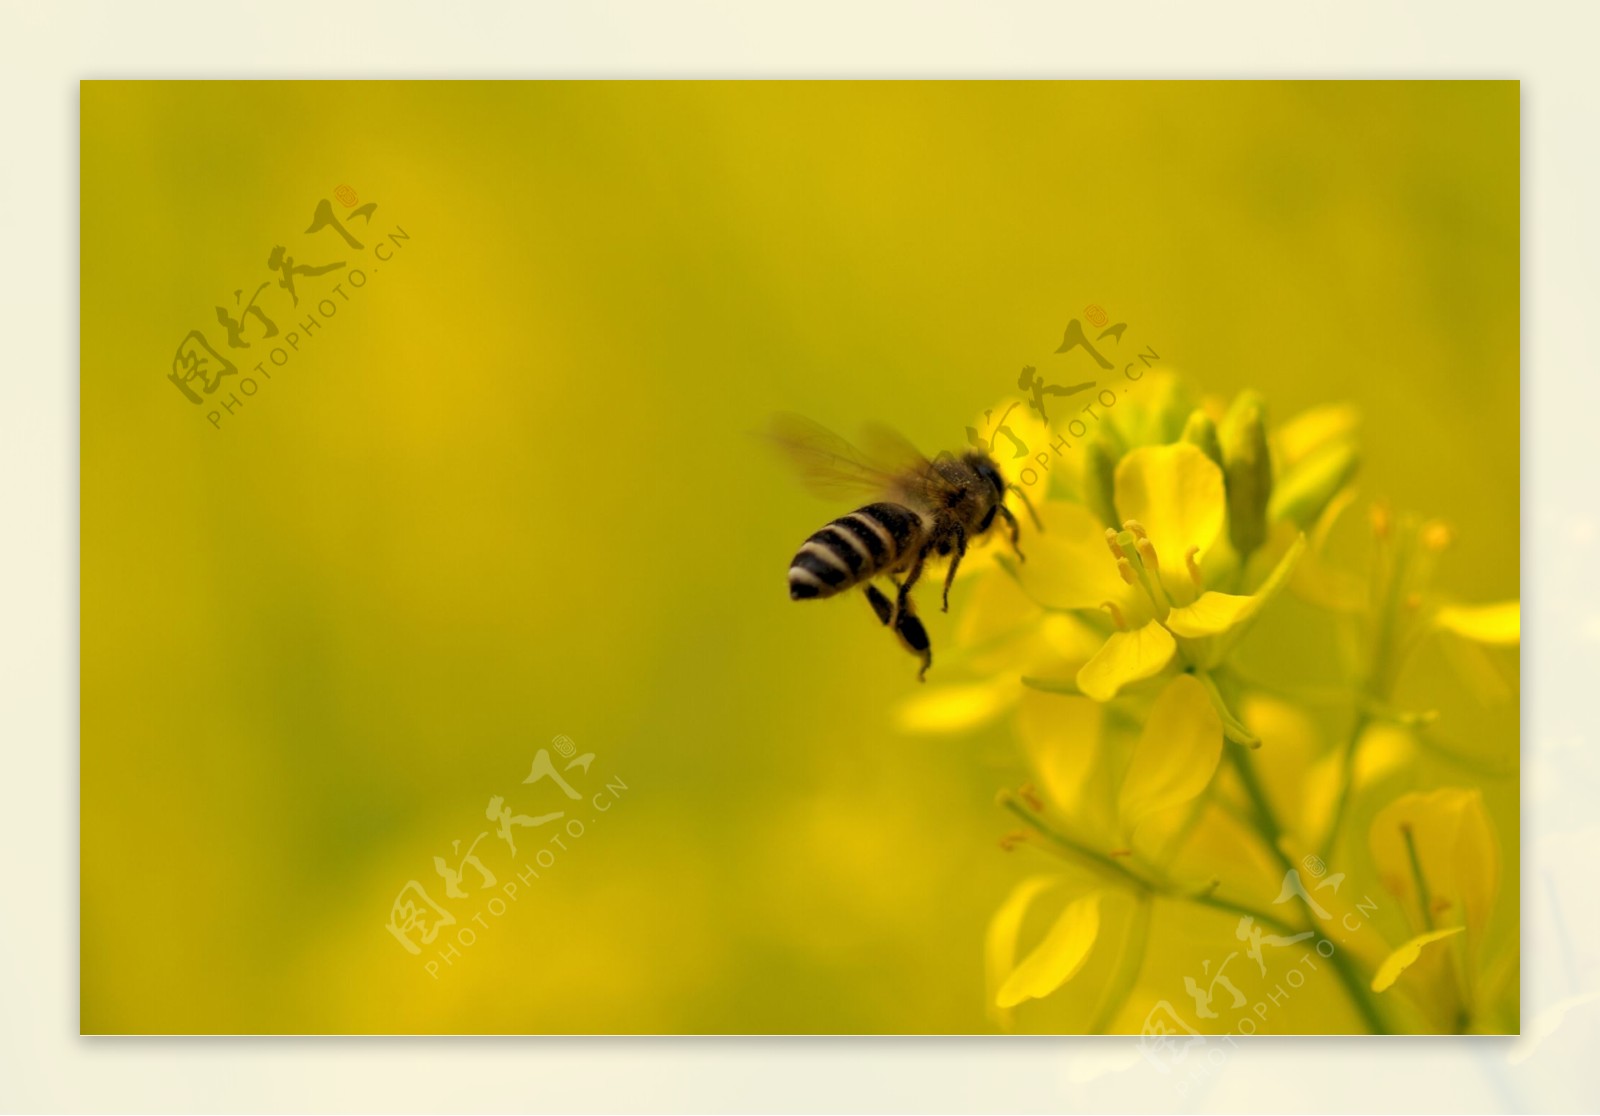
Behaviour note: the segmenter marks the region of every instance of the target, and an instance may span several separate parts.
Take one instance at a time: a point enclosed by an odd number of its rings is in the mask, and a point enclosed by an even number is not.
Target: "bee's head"
[[[993,489],[994,497],[997,502],[1003,501],[1006,484],[998,466],[988,454],[979,452],[969,452],[963,456],[963,461],[981,477],[985,479]]]

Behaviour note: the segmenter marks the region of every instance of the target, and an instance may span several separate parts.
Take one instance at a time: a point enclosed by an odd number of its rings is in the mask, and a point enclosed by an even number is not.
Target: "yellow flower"
[[[1096,762],[1105,759],[1105,706],[1088,698],[1031,691],[1022,700],[1019,728],[1024,750],[1039,783],[1068,830],[1101,853],[1126,846],[1145,819],[1191,802],[1207,788],[1220,760],[1223,732],[1221,719],[1202,685],[1192,675],[1178,675],[1156,696],[1138,734],[1113,770]]]
[[[1482,644],[1498,646],[1514,646],[1520,643],[1520,601],[1510,601],[1480,606],[1456,605],[1442,605],[1434,611],[1433,622],[1436,628]]]
[[[1329,534],[1354,497],[1356,414],[1347,406],[1318,407],[1273,433],[1260,395],[1197,407],[1170,377],[1142,405],[1118,408],[1067,453],[1049,481],[1023,565],[998,554],[974,586],[961,624],[968,663],[987,680],[947,691],[923,719],[967,726],[1010,709],[1033,782],[999,801],[1025,824],[1001,844],[1047,850],[1064,862],[1060,873],[1024,879],[995,913],[986,941],[989,1011],[1006,1028],[1021,1005],[1069,987],[1094,1031],[1128,1024],[1129,995],[1144,973],[1152,910],[1204,906],[1296,941],[1330,925],[1347,871],[1356,909],[1372,882],[1349,860],[1296,907],[1291,879],[1302,865],[1321,877],[1346,817],[1377,793],[1412,785],[1428,714],[1402,714],[1388,705],[1399,670],[1421,638],[1438,633],[1469,647],[1515,644],[1520,634],[1516,603],[1473,608],[1432,595],[1428,582],[1450,533],[1439,524],[1379,517],[1373,565],[1359,577],[1334,566]],[[1407,901],[1411,933],[1393,950],[1374,922],[1328,968],[1370,1030],[1495,1030],[1507,998],[1506,957],[1484,967],[1484,937],[1499,884],[1497,855],[1480,791],[1454,789],[1398,798],[1372,822],[1372,856],[1384,884]],[[1239,643],[1276,595],[1291,584],[1298,595],[1360,625],[1353,671],[1314,690],[1261,677],[1234,656]],[[1224,740],[1267,746],[1258,753],[1228,747]],[[1349,659],[1329,652],[1330,668]]]
[[[1386,890],[1412,905],[1409,911],[1418,927],[1429,930],[1444,922],[1461,924],[1475,938],[1481,935],[1499,887],[1497,849],[1480,790],[1452,787],[1425,793],[1407,793],[1376,814],[1369,835],[1373,856]]]
[[[1327,405],[1304,412],[1278,428],[1273,439],[1275,454],[1275,481],[1268,511],[1269,519],[1294,523],[1302,530],[1312,531],[1352,480],[1360,463],[1355,441],[1360,416],[1347,405]]]
[[[1520,602],[1515,600],[1481,605],[1463,604],[1434,591],[1433,584],[1440,560],[1455,540],[1453,531],[1442,522],[1392,513],[1380,502],[1369,511],[1372,545],[1367,584],[1322,564],[1320,536],[1311,559],[1293,585],[1297,593],[1324,607],[1358,617],[1363,629],[1365,683],[1370,699],[1386,703],[1409,656],[1427,636],[1443,635],[1470,682],[1481,682],[1474,674],[1481,648],[1516,646],[1520,641]],[[1325,521],[1316,533],[1325,537],[1332,523]],[[1330,512],[1329,519],[1343,509],[1341,504]]]
[[[1099,911],[1101,892],[1091,891],[1068,903],[1044,938],[1005,979],[996,993],[995,1002],[1000,1009],[1012,1008],[1026,999],[1047,996],[1073,977],[1084,965],[1095,943],[1100,928]]]
[[[897,712],[901,728],[917,732],[969,732],[1015,706],[1020,696],[1017,679],[1072,677],[1071,688],[1107,701],[1125,686],[1160,674],[1185,651],[1183,662],[1204,668],[1218,664],[1262,606],[1281,587],[1285,574],[1275,570],[1251,595],[1203,590],[1204,585],[1240,584],[1244,575],[1225,537],[1228,495],[1220,462],[1190,443],[1166,444],[1183,434],[1185,417],[1204,419],[1180,378],[1158,369],[1143,378],[1138,392],[1105,416],[1092,438],[1060,454],[1050,449],[1055,439],[1049,427],[1014,402],[992,408],[968,430],[969,441],[993,454],[1013,487],[1027,497],[1038,529],[1024,535],[1027,563],[1011,565],[1002,547],[975,546],[960,568],[959,579],[973,582],[958,625],[955,653],[943,661],[981,676],[978,681],[930,686],[905,700]],[[1302,548],[1295,534],[1278,531],[1264,549],[1287,572]],[[1116,543],[1108,562],[1106,516],[1120,510],[1141,535]],[[1126,576],[1166,562],[1142,582]],[[1085,457],[1095,457],[1107,470],[1100,478]],[[1053,490],[1068,499],[1041,499]]]
[[[1418,935],[1407,942],[1388,956],[1380,966],[1370,983],[1373,992],[1382,992],[1393,986],[1403,971],[1420,959],[1424,947],[1462,932],[1465,927],[1455,926]]]
[[[1136,860],[1133,837],[1153,830],[1152,844],[1160,845],[1180,827],[1188,808],[1204,794],[1217,769],[1223,745],[1222,723],[1199,682],[1186,674],[1174,679],[1155,701],[1121,771],[1114,774],[1103,763],[1106,751],[1100,748],[1105,706],[1086,698],[1033,692],[1024,697],[1020,721],[1029,761],[1049,801],[1022,806],[1044,833],[1049,827],[1070,865],[1089,872],[1072,881],[1067,900],[1050,928],[1018,964],[1017,943],[1026,911],[1055,885],[1071,877],[1036,877],[1019,884],[991,920],[986,947],[992,1013],[1003,1026],[1009,1024],[1009,1011],[1025,1000],[1046,997],[1080,973],[1102,935],[1101,900],[1112,888],[1135,894],[1134,918],[1117,928],[1121,943],[1118,958],[1123,994],[1136,975],[1149,916],[1149,882],[1123,863]],[[1117,997],[1105,997],[1099,1026],[1118,1008]],[[1035,816],[1048,811],[1049,823]]]
[[[1428,743],[1432,711],[1410,712],[1395,707],[1393,698],[1407,664],[1426,639],[1443,638],[1447,655],[1474,694],[1485,700],[1509,696],[1510,688],[1484,648],[1514,646],[1520,641],[1520,602],[1514,601],[1482,606],[1460,605],[1433,592],[1433,580],[1441,557],[1454,540],[1449,527],[1435,520],[1423,521],[1412,515],[1393,516],[1381,502],[1370,509],[1372,550],[1366,586],[1361,591],[1312,594],[1315,600],[1343,614],[1355,633],[1358,661],[1352,692],[1358,719],[1343,751],[1338,778],[1340,785],[1327,843],[1331,849],[1345,816],[1349,787],[1367,726],[1372,723],[1398,725],[1417,732],[1418,738]]]
[[[1385,889],[1403,902],[1413,935],[1380,965],[1372,981],[1373,991],[1384,992],[1397,986],[1409,990],[1442,1030],[1464,1031],[1471,1025],[1483,981],[1484,937],[1499,890],[1499,856],[1494,834],[1479,789],[1448,787],[1425,793],[1408,793],[1394,800],[1374,817],[1369,836],[1372,854]]]
[[[1115,629],[1076,675],[1077,690],[1098,701],[1111,701],[1123,688],[1159,675],[1175,664],[1205,669],[1217,665],[1263,606],[1281,588],[1304,546],[1298,536],[1277,555],[1278,565],[1252,594],[1227,593],[1207,588],[1207,568],[1234,568],[1232,557],[1211,561],[1212,553],[1226,546],[1222,538],[1227,512],[1223,471],[1200,447],[1187,443],[1137,448],[1122,459],[1115,472],[1114,506],[1128,517],[1121,532],[1099,526],[1089,509],[1073,504],[1050,509],[1053,530],[1039,546],[1040,560],[1018,571],[1024,587],[1041,603],[1059,609],[1103,609]]]
[[[991,918],[986,934],[985,950],[988,1012],[999,1026],[1009,1030],[1012,1018],[1011,1005],[1000,1007],[1000,992],[1015,968],[1017,942],[1025,916],[1035,899],[1061,882],[1060,876],[1035,876],[1023,880],[1016,885]]]
[[[1100,645],[1096,633],[1075,616],[1043,609],[1024,592],[1015,580],[998,574],[982,578],[970,587],[958,618],[952,652],[942,659],[952,672],[963,671],[973,677],[966,681],[931,682],[906,697],[896,709],[896,719],[902,730],[919,733],[952,733],[972,731],[1013,709],[1027,692],[1019,679],[1037,675],[1053,676],[1077,669]]]

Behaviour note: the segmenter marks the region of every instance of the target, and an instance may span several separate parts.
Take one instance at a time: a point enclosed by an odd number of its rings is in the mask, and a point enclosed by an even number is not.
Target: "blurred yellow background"
[[[960,448],[963,428],[1057,346],[1065,323],[1098,302],[1209,393],[1261,389],[1278,418],[1320,402],[1351,401],[1365,413],[1363,491],[1450,521],[1463,542],[1441,582],[1468,600],[1511,598],[1518,591],[1518,89],[1515,83],[510,84],[86,82],[82,87],[82,466],[81,1029],[92,1032],[987,1032],[981,947],[989,914],[1029,865],[999,850],[995,790],[1024,778],[1006,728],[931,740],[898,732],[892,709],[916,687],[914,666],[855,599],[795,605],[784,576],[797,543],[843,508],[814,500],[752,436],[774,411],[798,411],[849,433],[863,420],[891,421],[927,449]],[[218,399],[269,360],[250,397],[215,426],[166,379],[179,343],[196,328],[240,367]],[[473,896],[449,903],[432,862],[490,829],[477,851],[502,890],[545,847],[554,859],[496,915]],[[303,266],[347,265],[259,295],[280,336],[244,318],[245,349],[228,350],[214,309],[247,303],[280,245]],[[385,927],[408,880],[457,916],[415,956]],[[521,780],[558,733],[596,759],[567,776],[582,799]],[[1514,776],[1486,783],[1514,907],[1517,785]],[[1451,729],[1466,750],[1500,751],[1517,718],[1474,717],[1467,706]],[[562,822],[515,830],[516,859],[485,816],[492,795],[525,816],[571,807]],[[349,297],[278,367],[267,357],[338,283]],[[324,198],[362,248],[310,226]],[[953,616],[924,607],[937,654],[951,645]],[[435,973],[424,966],[462,928],[475,939]],[[341,184],[375,207],[368,223],[334,195]],[[585,831],[558,849],[546,837],[574,818]],[[1071,1004],[1039,1026],[1073,1028]],[[603,815],[591,796],[620,781]],[[1353,1021],[1307,1015],[1309,1030]]]

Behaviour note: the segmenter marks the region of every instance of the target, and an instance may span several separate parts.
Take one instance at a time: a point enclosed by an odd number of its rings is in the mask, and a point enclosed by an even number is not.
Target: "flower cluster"
[[[1438,562],[1453,542],[1450,528],[1371,504],[1364,531],[1355,515],[1358,417],[1348,406],[1322,406],[1273,429],[1264,398],[1247,391],[1228,403],[1194,398],[1178,377],[1159,371],[1100,425],[1091,441],[1052,473],[1022,565],[993,548],[971,561],[957,641],[968,681],[928,688],[899,710],[908,729],[965,732],[1008,714],[1032,778],[998,798],[1020,824],[1000,844],[1050,854],[1053,870],[1020,881],[992,918],[986,949],[991,1013],[1002,1027],[1017,1026],[1020,1006],[1071,989],[1091,1031],[1135,1030],[1161,989],[1148,945],[1162,925],[1200,908],[1240,918],[1239,941],[1263,932],[1303,950],[1372,891],[1390,906],[1339,949],[1323,991],[1328,1029],[1427,1032],[1515,1030],[1515,930],[1489,937],[1499,888],[1498,841],[1481,786],[1494,772],[1455,783],[1438,782],[1436,714],[1404,708],[1396,698],[1409,663],[1432,640],[1456,641],[1455,658],[1509,692],[1491,649],[1519,642],[1519,604],[1463,605],[1435,591]],[[1278,677],[1278,660],[1297,656],[1328,665],[1332,681],[1315,690]],[[1301,864],[1340,867],[1314,895],[1298,883]],[[1215,1018],[1200,993],[1201,956],[1186,983],[1202,1018]],[[1269,645],[1264,668],[1250,654],[1255,642]],[[1502,752],[1514,777],[1515,738]],[[1474,693],[1495,690],[1469,674]]]

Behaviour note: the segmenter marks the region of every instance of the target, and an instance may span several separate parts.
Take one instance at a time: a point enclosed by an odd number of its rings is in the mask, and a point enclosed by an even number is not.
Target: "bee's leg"
[[[881,623],[887,626],[892,624],[898,639],[907,650],[922,657],[923,662],[919,677],[920,682],[931,663],[931,654],[926,630],[907,602],[907,607],[897,615],[895,606],[876,586],[869,584],[864,588],[868,600]]]
[[[880,622],[885,626],[889,625],[893,616],[893,605],[889,600],[876,586],[869,584],[864,588],[867,598]]]
[[[1010,530],[1010,542],[1019,560],[1025,562],[1026,558],[1021,551],[1018,542],[1020,533],[1018,521],[1010,511],[1002,504],[997,507],[998,513],[1008,522]]]
[[[1025,490],[1016,485],[1010,485],[1009,490],[1015,492],[1025,505],[1037,531],[1043,532],[1044,528],[1034,507]],[[1007,518],[1012,518],[1008,513]]]
[[[964,556],[967,544],[966,532],[959,525],[955,530],[956,540],[955,547],[944,583],[942,611],[948,612],[948,595],[961,560]]]
[[[922,662],[918,677],[920,683],[925,681],[925,675],[931,664],[932,659],[930,642],[924,626],[908,601],[897,612],[894,622],[894,630],[902,645],[909,651],[919,656]]]
[[[895,610],[897,615],[909,610],[908,597],[911,590],[920,577],[923,569],[925,558],[932,549],[931,541],[920,550],[904,582],[899,585]]]

